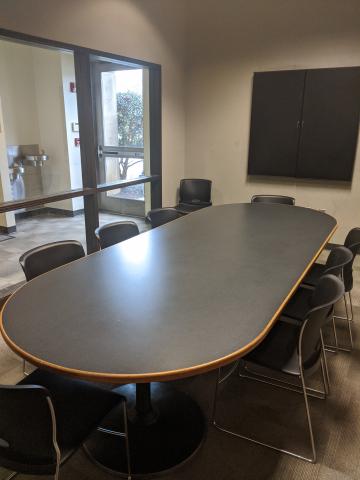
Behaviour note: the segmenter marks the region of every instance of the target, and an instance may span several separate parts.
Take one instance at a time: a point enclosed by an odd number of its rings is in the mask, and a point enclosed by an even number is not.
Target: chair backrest
[[[338,246],[340,247],[333,248],[328,256],[325,266],[324,274],[332,274],[343,279],[343,272],[346,265],[350,264],[353,260],[353,255],[351,251],[347,248],[343,246]]]
[[[158,209],[154,209],[148,212],[147,217],[151,224],[152,228],[160,226],[178,218],[184,216],[174,208],[160,208]]]
[[[319,361],[321,353],[321,328],[327,323],[333,312],[334,304],[341,299],[345,291],[343,283],[338,277],[330,274],[322,276],[314,290],[310,302],[311,308],[307,315],[307,319],[303,324],[301,331],[299,342],[299,351],[304,369],[311,368],[315,363]]]
[[[211,201],[211,189],[212,181],[205,179],[183,179],[180,181],[179,200],[180,202],[189,203],[196,203],[204,202],[206,203]]]
[[[280,204],[295,205],[295,200],[293,197],[278,195],[253,195],[251,199],[251,203],[273,203]]]
[[[352,290],[353,286],[353,263],[357,254],[360,252],[360,228],[357,227],[350,230],[345,240],[344,245],[346,247],[352,252],[353,256],[352,262],[344,267],[344,277],[345,291],[348,292]]]
[[[0,386],[0,465],[11,470],[24,473],[45,473],[49,474],[55,472],[57,458],[53,440],[53,436],[56,431],[56,427],[49,403],[51,403],[49,393],[44,387],[32,385],[16,385],[12,386]]]
[[[136,223],[131,221],[121,221],[107,224],[97,228],[95,231],[95,234],[98,240],[101,249],[103,249],[111,246],[126,240],[139,234],[139,229]]]
[[[28,281],[36,277],[53,269],[71,262],[85,256],[85,253],[81,243],[74,240],[65,240],[67,241],[62,241],[50,243],[34,248],[22,254],[19,260],[21,266]]]

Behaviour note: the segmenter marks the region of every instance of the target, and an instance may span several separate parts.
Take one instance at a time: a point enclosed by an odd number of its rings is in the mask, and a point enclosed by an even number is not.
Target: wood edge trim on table
[[[25,351],[14,343],[7,335],[3,326],[3,313],[7,304],[11,299],[24,285],[20,286],[6,301],[1,309],[0,316],[0,331],[7,345],[17,354],[35,366],[56,372],[62,374],[93,381],[118,384],[133,383],[146,383],[160,381],[166,381],[193,376],[204,373],[229,364],[245,355],[255,348],[267,335],[277,320],[281,312],[313,264],[319,256],[338,227],[337,223],[307,266],[303,273],[291,289],[263,330],[257,337],[244,347],[230,354],[210,362],[180,369],[170,371],[158,372],[152,372],[140,374],[111,374],[103,372],[96,372],[74,369],[54,364],[38,358]]]

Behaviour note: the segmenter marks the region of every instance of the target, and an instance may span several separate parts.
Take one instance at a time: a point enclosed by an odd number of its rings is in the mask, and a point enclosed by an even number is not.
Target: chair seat
[[[303,280],[303,282],[301,283],[311,286],[316,286],[316,285],[321,277],[324,274],[326,266],[322,264],[316,263],[314,263],[310,270]]]
[[[270,332],[262,343],[247,355],[243,359],[261,366],[292,375],[298,375],[300,374],[297,350],[298,345],[299,333],[302,325],[291,319],[281,316]]]
[[[40,369],[39,368],[19,382],[19,385],[40,385],[44,387],[49,391],[52,402],[54,406],[57,428],[57,439],[62,456],[62,462],[72,454],[75,449],[79,447],[90,433],[96,428],[104,417],[116,406],[121,402],[125,401],[124,397],[110,390],[107,390],[89,382],[72,379],[55,373],[51,373]]]
[[[311,309],[310,300],[313,295],[313,289],[300,286],[287,304],[285,308],[281,313],[287,317],[290,317],[300,321],[304,321],[305,320],[310,309]]]

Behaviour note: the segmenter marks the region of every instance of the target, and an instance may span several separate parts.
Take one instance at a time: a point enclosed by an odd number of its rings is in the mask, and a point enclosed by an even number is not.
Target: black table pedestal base
[[[133,476],[149,475],[164,472],[184,462],[192,456],[199,447],[204,436],[205,424],[202,413],[198,405],[187,395],[176,390],[167,384],[154,383],[149,384],[128,385],[118,388],[119,392],[127,398],[129,438],[131,463],[131,471]],[[84,445],[85,451],[97,464],[113,472],[127,476],[127,469],[124,438],[97,431],[91,435]],[[107,429],[124,432],[122,408],[113,411],[104,421],[101,426]]]

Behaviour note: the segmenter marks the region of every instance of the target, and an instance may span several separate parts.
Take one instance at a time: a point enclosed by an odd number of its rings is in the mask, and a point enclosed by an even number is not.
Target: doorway
[[[114,183],[133,181],[140,179],[150,173],[149,136],[149,76],[148,69],[141,66],[131,66],[117,62],[95,59],[92,65],[92,78],[96,118],[97,147],[98,159],[98,175],[99,183],[108,185]],[[109,190],[99,195],[99,209],[124,215],[132,215],[143,216],[150,207],[150,189],[148,185],[142,183]]]
[[[94,230],[100,225],[118,218],[136,221],[144,230],[148,227],[144,220],[145,212],[162,205],[161,130],[161,65],[144,61],[6,30],[0,28],[0,63],[5,66],[0,72],[0,231],[7,238],[0,238],[6,276],[11,274],[10,286],[18,281],[11,273],[14,262],[18,266],[18,256],[28,247],[28,239],[35,239],[34,230],[40,235],[39,242],[55,241],[52,235],[58,232],[55,239],[69,238],[69,230],[73,231],[73,236],[86,244],[88,254],[99,249]],[[137,136],[128,137],[130,122],[121,124],[129,127],[111,145],[104,145],[104,129],[98,120],[102,101],[101,91],[95,98],[95,68],[109,72],[118,71],[120,87],[114,93],[124,102],[131,92],[139,101],[131,120],[137,119]],[[10,242],[21,238],[25,241],[25,245],[10,246]],[[15,214],[22,223],[20,230],[15,232]],[[137,70],[138,80],[124,78]],[[117,108],[115,118],[119,117],[123,110]],[[36,228],[27,225],[36,220]],[[104,201],[99,208],[99,199]],[[29,213],[30,218],[21,218]],[[20,51],[24,53],[18,61]]]

